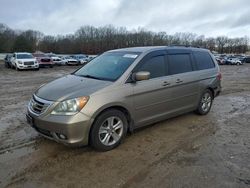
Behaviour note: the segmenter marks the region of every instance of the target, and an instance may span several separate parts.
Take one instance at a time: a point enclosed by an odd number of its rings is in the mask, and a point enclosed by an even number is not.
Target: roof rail
[[[189,48],[187,47],[192,48],[202,48],[200,46],[186,45],[178,45],[172,44],[174,45],[168,45],[168,47],[186,47]]]

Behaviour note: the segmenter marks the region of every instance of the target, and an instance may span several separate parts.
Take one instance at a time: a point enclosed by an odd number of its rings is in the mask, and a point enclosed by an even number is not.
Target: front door
[[[167,74],[166,59],[166,52],[162,51],[162,53],[158,52],[155,52],[148,55],[138,64],[133,72],[146,71],[150,72],[150,80],[138,81],[136,83],[132,83],[133,91],[134,116],[135,126],[142,126],[153,122],[157,119],[161,118],[165,114],[168,109],[168,107],[165,102],[170,96],[172,91],[168,90],[170,81],[166,74]]]

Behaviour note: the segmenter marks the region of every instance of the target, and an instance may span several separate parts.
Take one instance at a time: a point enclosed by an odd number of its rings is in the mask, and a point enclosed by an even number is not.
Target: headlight
[[[23,64],[23,62],[22,61],[18,61],[18,64]]]
[[[59,103],[54,109],[51,113],[51,114],[58,115],[73,115],[81,111],[81,109],[85,106],[88,101],[89,97],[79,97],[81,98],[77,98],[64,101]]]

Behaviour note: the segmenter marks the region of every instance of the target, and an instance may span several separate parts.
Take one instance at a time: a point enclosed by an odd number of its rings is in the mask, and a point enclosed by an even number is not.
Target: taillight
[[[218,80],[221,80],[222,79],[222,75],[220,71],[219,74],[217,76]]]

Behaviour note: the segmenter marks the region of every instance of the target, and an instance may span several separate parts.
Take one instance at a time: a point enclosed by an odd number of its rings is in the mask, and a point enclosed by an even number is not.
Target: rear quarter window
[[[196,60],[197,68],[198,70],[202,70],[214,68],[215,66],[214,62],[213,62],[212,58],[208,52],[203,52],[197,51],[199,52],[194,52],[194,56]]]

